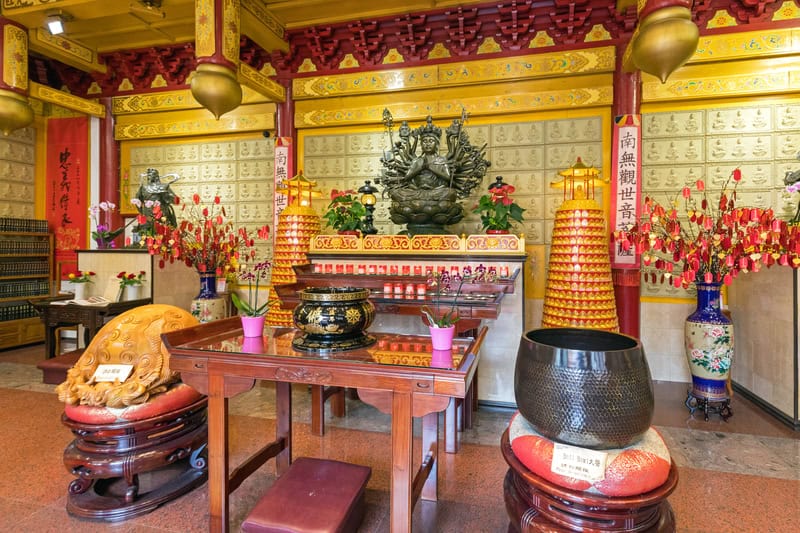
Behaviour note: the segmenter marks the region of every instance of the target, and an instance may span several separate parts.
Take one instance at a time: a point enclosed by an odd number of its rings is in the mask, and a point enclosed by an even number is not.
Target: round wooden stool
[[[613,532],[633,532],[664,533],[676,531],[673,510],[666,499],[677,486],[677,466],[672,461],[667,481],[660,487],[644,494],[630,497],[611,497],[562,488],[534,474],[516,458],[510,444],[508,430],[501,437],[501,450],[509,469],[504,482],[504,498],[510,521],[508,533],[563,533],[575,531],[590,533]]]
[[[204,455],[207,439],[207,398],[203,396],[189,405],[184,405],[175,410],[139,420],[101,424],[91,424],[69,418],[66,414],[62,415],[62,423],[71,429],[76,438],[64,451],[64,463],[68,470],[78,477],[69,484],[67,509],[70,514],[85,518],[112,521],[122,520],[144,514],[204,483],[207,478],[206,459]]]

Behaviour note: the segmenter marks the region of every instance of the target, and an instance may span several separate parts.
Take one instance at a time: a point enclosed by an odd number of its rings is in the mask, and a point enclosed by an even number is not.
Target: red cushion
[[[591,482],[555,473],[551,470],[554,442],[536,432],[523,416],[517,412],[512,419],[509,429],[509,437],[514,455],[533,473],[560,487],[615,497],[631,496],[645,493],[658,487],[665,483],[668,477],[671,461],[669,451],[660,434],[652,426],[644,435],[640,441],[626,448],[602,450],[608,454],[604,480]]]
[[[129,422],[151,418],[190,405],[200,399],[202,395],[190,386],[181,382],[174,384],[165,392],[152,396],[145,403],[121,408],[111,408],[103,406],[65,405],[65,413],[68,418],[85,424],[110,424],[120,422]]]

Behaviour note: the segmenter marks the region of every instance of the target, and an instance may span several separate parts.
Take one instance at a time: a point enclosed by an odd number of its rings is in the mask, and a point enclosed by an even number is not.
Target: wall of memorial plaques
[[[163,176],[174,174],[180,178],[171,185],[171,189],[184,200],[190,200],[195,193],[199,194],[204,204],[210,203],[215,196],[219,196],[229,218],[237,225],[242,225],[253,231],[265,224],[273,226],[273,203],[274,141],[258,134],[244,137],[210,137],[198,142],[181,142],[163,141],[157,144],[137,142],[129,144],[129,167],[123,158],[123,168],[128,172],[127,189],[130,198],[134,198],[141,182],[141,176],[148,167],[158,169],[164,183],[172,180]],[[263,251],[259,256],[267,258],[272,256],[272,246],[262,245]],[[126,210],[130,213],[136,209],[127,205]],[[180,219],[180,209],[176,209],[176,216]]]
[[[664,203],[675,195],[684,184],[692,184],[698,179],[705,179],[710,198],[718,198],[719,190],[735,168],[740,168],[743,176],[738,188],[738,205],[772,208],[785,219],[793,216],[798,201],[785,192],[783,182],[786,171],[800,168],[800,103],[776,103],[768,104],[731,106],[644,114],[642,122],[643,194],[653,196]],[[642,295],[658,297],[688,297],[688,292],[665,284],[642,283]]]
[[[562,189],[550,188],[550,183],[558,179],[558,172],[567,169],[580,157],[586,163],[602,169],[604,118],[598,115],[565,119],[511,122],[496,124],[471,125],[468,121],[464,128],[472,145],[478,147],[486,145],[486,158],[492,163],[483,182],[463,204],[469,212],[497,175],[502,175],[505,182],[516,186],[515,201],[525,209],[524,222],[516,228],[515,233],[524,233],[527,244],[547,244],[550,240],[554,213],[563,200]],[[373,133],[301,134],[303,146],[303,161],[301,166],[307,178],[316,180],[324,198],[313,206],[321,214],[325,212],[331,190],[357,190],[366,179],[373,180],[381,174],[381,154],[391,146],[387,136],[382,130]],[[376,226],[381,233],[395,234],[404,228],[389,221],[389,199],[379,199],[375,212]],[[456,233],[482,233],[479,216],[470,212],[462,222],[449,228]],[[434,119],[434,123],[443,129],[448,125],[448,121]],[[412,122],[408,125],[416,129],[423,121]],[[602,193],[598,192],[598,201],[602,203]],[[331,228],[323,228],[323,232],[332,232]]]
[[[4,201],[0,203],[0,217],[27,218],[34,218],[35,193],[34,180],[35,148],[35,130],[30,127],[16,130],[7,136],[0,136],[0,196]]]

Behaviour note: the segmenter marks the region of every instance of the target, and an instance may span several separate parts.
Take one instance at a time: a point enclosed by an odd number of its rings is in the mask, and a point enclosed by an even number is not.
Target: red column
[[[297,134],[294,122],[295,105],[291,93],[291,80],[285,79],[278,79],[279,83],[285,87],[285,101],[277,104],[276,131],[276,137],[288,137],[292,139],[292,144],[296,148],[290,151],[292,162],[290,168],[294,169],[298,169],[297,162]]]
[[[613,268],[612,273],[620,332],[638,338],[640,334],[640,269],[631,269]],[[614,76],[614,91],[613,112],[614,116],[629,114],[639,114],[641,105],[641,75],[639,71],[625,72],[622,67],[622,59],[627,43],[617,46],[616,68]],[[638,148],[641,158],[641,144]]]
[[[113,212],[110,223],[110,228],[120,228],[123,224],[123,218],[119,212],[122,208],[121,203],[119,167],[119,146],[114,135],[115,120],[112,111],[112,99],[107,97],[99,99],[106,109],[106,116],[100,120],[99,131],[100,138],[99,145],[99,199],[113,202],[118,205],[118,210]],[[115,240],[116,247],[124,246],[124,234]]]

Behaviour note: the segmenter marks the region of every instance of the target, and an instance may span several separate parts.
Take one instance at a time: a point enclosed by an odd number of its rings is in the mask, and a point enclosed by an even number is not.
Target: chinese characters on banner
[[[614,176],[612,188],[611,209],[611,225],[612,231],[624,229],[637,221],[641,200],[641,140],[640,115],[622,115],[615,118],[613,133],[612,171]],[[633,269],[639,267],[639,259],[633,247],[626,251],[616,244],[612,244],[613,248],[611,258],[612,268],[628,268]]]
[[[47,130],[46,183],[46,216],[49,226],[55,233],[55,262],[59,266],[62,277],[77,270],[77,255],[75,251],[85,246],[88,217],[88,148],[89,134],[87,116],[74,118],[52,118],[48,120]]]
[[[293,174],[292,155],[293,146],[291,137],[277,137],[275,141],[274,166],[274,215],[273,228],[278,228],[278,218],[280,214],[288,205],[288,196],[278,191],[284,187],[284,182],[290,178]],[[277,232],[273,231],[273,239]]]

